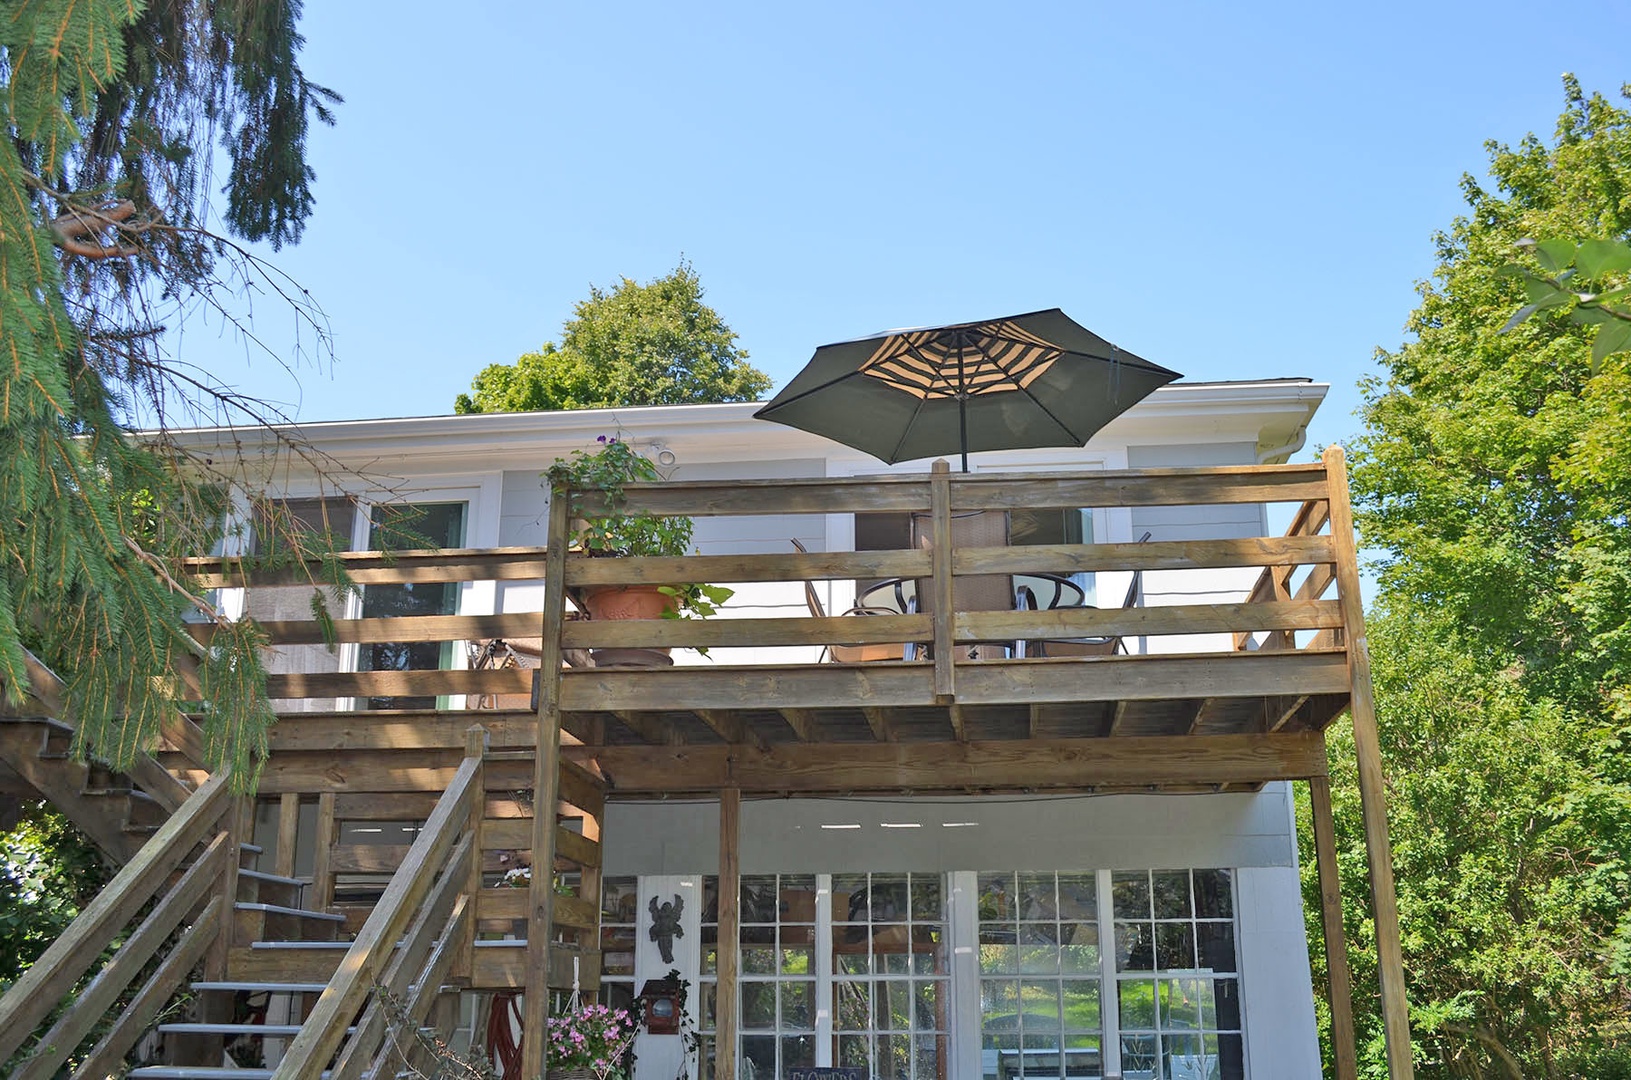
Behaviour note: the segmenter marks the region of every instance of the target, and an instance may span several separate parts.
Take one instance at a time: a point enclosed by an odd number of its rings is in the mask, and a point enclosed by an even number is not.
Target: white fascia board
[[[752,418],[762,402],[338,421],[282,426],[271,430],[204,428],[169,433],[178,444],[196,451],[255,455],[270,452],[279,439],[305,442],[325,458],[355,468],[414,473],[543,466],[577,448],[588,448],[600,435],[623,437],[644,446],[657,442],[674,451],[681,463],[804,458],[827,459],[837,472],[841,463],[877,461],[823,437]],[[1268,447],[1287,442],[1307,424],[1328,390],[1328,384],[1291,379],[1250,382],[1175,384],[1161,388],[1115,420],[1089,442],[1089,451],[1101,452],[1130,445],[1249,441]],[[304,471],[295,463],[284,463],[295,472]]]

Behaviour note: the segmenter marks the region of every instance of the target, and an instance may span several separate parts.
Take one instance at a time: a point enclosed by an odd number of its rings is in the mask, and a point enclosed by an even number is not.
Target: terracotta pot
[[[585,590],[584,603],[591,620],[659,619],[676,608],[676,600],[653,585],[596,586]],[[673,664],[668,649],[611,648],[591,650],[590,656],[597,667],[625,666],[646,667],[664,666]]]
[[[595,586],[585,590],[584,599],[591,620],[659,619],[677,607],[676,600],[653,585]]]

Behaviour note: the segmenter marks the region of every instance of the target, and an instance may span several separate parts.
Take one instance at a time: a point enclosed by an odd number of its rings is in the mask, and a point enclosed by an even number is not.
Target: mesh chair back
[[[1009,575],[974,575],[954,577],[954,604],[959,611],[990,611],[1013,610],[1015,597],[1012,579]],[[1007,547],[1010,542],[1009,518],[1006,511],[972,511],[952,515],[951,537],[953,548]],[[932,517],[925,514],[913,514],[911,521],[912,544],[917,549],[930,549],[933,545]],[[917,583],[917,607],[920,612],[933,612],[933,592],[928,578]]]

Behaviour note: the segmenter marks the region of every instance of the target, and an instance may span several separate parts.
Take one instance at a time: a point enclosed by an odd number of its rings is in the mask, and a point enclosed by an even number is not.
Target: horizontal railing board
[[[335,557],[355,584],[426,583],[473,580],[540,580],[544,575],[544,547],[497,547],[376,552],[344,552]],[[325,584],[321,560],[276,567],[245,567],[243,560],[227,557],[185,559],[184,565],[203,587],[260,587]]]
[[[525,669],[450,669],[444,670],[325,672],[269,675],[267,681],[267,695],[274,699],[390,696],[410,697],[467,694],[530,694],[533,672]]]
[[[1327,475],[1322,463],[1280,466],[1228,466],[1181,469],[1110,470],[1070,474],[1009,473],[954,475],[951,479],[952,510],[1150,506],[1297,501],[1326,498]],[[623,492],[626,509],[654,514],[699,516],[782,513],[830,513],[884,511],[928,511],[929,505],[927,478],[898,476],[799,480],[690,481],[626,485]],[[598,493],[584,492],[585,513],[592,515],[605,509]]]
[[[1137,700],[1348,692],[1348,676],[1345,652],[1300,650],[1265,654],[1243,653],[1126,656],[1080,659],[958,664],[956,700],[965,705],[1046,702]],[[574,711],[829,707],[835,702],[858,701],[874,706],[935,705],[931,666],[920,663],[883,662],[864,665],[802,665],[752,668],[676,667],[645,670],[577,669],[562,672],[562,710]]]
[[[531,712],[472,710],[437,711],[417,711],[410,715],[379,712],[313,713],[290,713],[281,715],[269,734],[271,752],[339,750],[409,746],[462,748],[467,727],[478,723],[488,731],[490,749],[528,749],[536,745],[537,717]]]
[[[615,779],[618,794],[650,794],[716,790],[729,783],[747,792],[812,794],[862,791],[1084,788],[1115,785],[1254,783],[1326,774],[1324,739],[1312,734],[1141,737],[954,743],[832,744],[777,744],[762,751],[738,746],[606,747],[593,751]]]
[[[312,619],[290,620],[261,620],[257,624],[267,636],[269,645],[327,644],[330,639],[335,643],[377,643],[463,641],[493,638],[537,638],[542,632],[542,615],[536,611],[488,615],[413,616],[359,619],[337,619],[332,622],[332,639],[324,637],[322,624]],[[212,623],[189,626],[189,631],[200,641],[209,641],[218,630]]]
[[[620,584],[672,584],[698,581],[721,582],[755,582],[928,576],[930,569],[930,555],[927,551],[889,550],[881,551],[690,556],[613,558],[574,556],[566,560],[566,581],[569,587]]]
[[[744,648],[779,646],[883,643],[931,640],[932,626],[930,615],[882,615],[863,617],[788,617],[757,619],[676,620],[672,619],[583,621],[562,626],[562,646],[569,648],[609,648],[618,647],[657,648],[737,647]]]
[[[981,574],[1037,572],[1066,574],[1075,572],[1204,569],[1329,563],[1334,557],[1330,537],[1314,536],[1061,545],[1024,545],[990,548],[961,548],[954,550],[954,574]],[[573,556],[566,561],[568,586],[687,583],[692,581],[749,582],[928,577],[932,570],[929,551],[885,551],[687,556],[659,558],[602,558]]]
[[[1296,601],[1278,603],[1186,605],[1123,609],[1072,608],[1005,612],[955,612],[953,620],[954,639],[962,642],[1114,636],[1149,636],[1222,633],[1283,629],[1314,630],[1341,625],[1340,607],[1333,601]],[[849,645],[925,641],[933,637],[931,615],[824,618],[587,621],[563,627],[564,646],[582,648],[737,648],[837,644]]]

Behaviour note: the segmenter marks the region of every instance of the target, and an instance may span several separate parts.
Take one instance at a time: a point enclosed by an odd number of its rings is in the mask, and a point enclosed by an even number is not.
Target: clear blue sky
[[[937,4],[399,3],[389,6],[307,0],[305,70],[347,96],[336,125],[313,136],[317,207],[303,243],[274,257],[327,308],[337,362],[293,380],[274,363],[195,321],[182,340],[183,355],[249,391],[287,402],[300,420],[445,414],[476,371],[552,340],[589,285],[660,276],[685,255],[757,364],[782,385],[818,345],[891,327],[960,321],[1056,306],[1117,344],[1199,380],[1308,375],[1334,384],[1309,446],[1346,437],[1374,349],[1399,344],[1417,281],[1433,270],[1431,235],[1461,213],[1460,176],[1485,174],[1484,141],[1552,135],[1565,70],[1612,97],[1631,76],[1631,6],[1596,2],[1571,17],[1530,4]],[[290,319],[266,299],[257,301],[258,332],[282,350]]]

